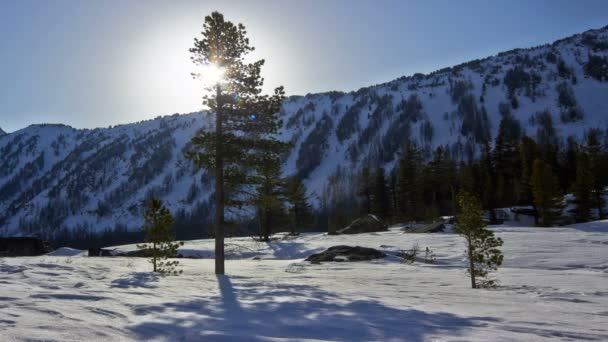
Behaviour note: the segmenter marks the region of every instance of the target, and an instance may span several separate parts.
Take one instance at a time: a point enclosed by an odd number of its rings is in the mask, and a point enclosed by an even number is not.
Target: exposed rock
[[[113,256],[112,252],[114,251],[112,250],[100,248],[89,248],[88,252],[88,256],[91,257],[111,256]]]
[[[403,230],[407,233],[435,233],[442,232],[444,231],[446,227],[444,222],[438,221],[440,222],[435,222],[427,225],[421,226],[408,226],[403,228]]]
[[[43,241],[37,238],[31,237],[5,237],[0,239],[0,256],[8,257],[23,256],[36,256],[45,254],[51,251],[50,250],[49,246]]]
[[[357,246],[354,247],[342,245],[340,246],[334,246],[327,249],[326,251],[309,256],[306,260],[312,263],[317,263],[331,261],[348,261],[352,262],[359,261],[364,261],[382,258],[386,256],[383,252],[375,249]]]
[[[388,229],[388,225],[381,220],[377,216],[370,214],[355,220],[348,226],[342,229],[337,231],[336,234],[355,234],[385,231]]]

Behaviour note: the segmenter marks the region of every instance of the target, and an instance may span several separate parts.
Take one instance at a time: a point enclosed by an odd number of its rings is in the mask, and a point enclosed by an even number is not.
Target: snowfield
[[[142,258],[90,258],[69,248],[45,257],[0,258],[0,341],[110,341],[133,340],[171,341],[292,341],[296,340],[379,341],[608,341],[608,220],[567,228],[534,228],[503,226],[493,228],[504,241],[505,262],[497,274],[501,287],[491,290],[472,290],[465,272],[462,239],[455,234],[405,234],[395,229],[387,232],[344,236],[309,234],[263,244],[248,238],[227,239],[227,276],[216,277],[213,273],[212,240],[187,242],[181,253],[202,256],[208,259],[181,259],[184,273],[177,277],[159,277],[149,272],[151,266]],[[415,263],[407,266],[394,255],[374,262],[309,264],[302,259],[333,245],[344,244],[378,248],[390,254],[417,244],[421,248],[430,247],[436,254],[436,264]],[[126,245],[121,251],[134,248]]]

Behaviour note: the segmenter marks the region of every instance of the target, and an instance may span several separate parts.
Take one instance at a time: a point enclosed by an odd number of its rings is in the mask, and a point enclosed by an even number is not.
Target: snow
[[[67,257],[78,256],[84,256],[85,252],[81,250],[76,249],[67,247],[62,247],[58,249],[57,249],[52,252],[48,253],[47,256],[63,256]]]
[[[470,289],[464,266],[462,238],[453,234],[405,234],[394,228],[386,232],[341,236],[331,236],[319,233],[290,237],[276,235],[277,240],[267,244],[248,238],[226,239],[229,258],[226,263],[227,275],[218,277],[213,274],[213,240],[188,241],[181,251],[201,255],[207,259],[180,259],[184,274],[177,277],[159,277],[150,273],[150,266],[144,258],[51,256],[0,259],[0,337],[3,341],[128,340],[170,341],[233,340],[264,341],[456,341],[503,341],[608,340],[606,274],[608,267],[608,221],[599,221],[572,227],[536,228],[503,225],[491,228],[504,240],[505,262],[497,274],[501,286],[494,290]],[[376,248],[390,255],[385,259],[359,263],[335,262],[314,265],[303,261],[306,256],[337,244],[357,245]],[[397,251],[410,249],[415,243],[421,248],[430,247],[436,255],[436,264],[419,263],[405,264],[394,256]],[[130,250],[134,246],[121,246],[119,250]]]
[[[551,112],[559,140],[563,142],[571,135],[580,141],[590,129],[595,128],[605,131],[608,127],[608,103],[605,96],[608,92],[608,82],[600,82],[585,75],[583,69],[589,54],[608,56],[608,51],[595,51],[581,43],[581,34],[567,38],[551,46],[547,45],[502,53],[482,60],[479,68],[464,66],[417,77],[403,77],[390,82],[347,93],[333,92],[290,97],[284,101],[282,119],[286,124],[279,132],[280,139],[294,143],[294,148],[283,163],[284,176],[298,172],[296,165],[303,144],[325,113],[331,117],[334,127],[329,133],[320,163],[304,181],[312,206],[320,208],[323,196],[330,194],[334,186],[352,190],[354,177],[363,165],[374,161],[389,127],[399,123],[397,104],[415,94],[422,104],[422,119],[411,122],[410,135],[405,132],[397,139],[404,140],[409,135],[427,151],[440,145],[453,149],[466,144],[472,138],[461,134],[462,119],[458,113],[458,104],[453,102],[450,93],[450,83],[465,81],[472,84],[471,92],[479,107],[487,109],[492,137],[496,136],[500,122],[499,103],[510,102],[503,80],[508,69],[518,66],[541,76],[542,82],[538,86],[538,96],[528,97],[522,89],[518,89],[519,108],[511,110],[527,135],[534,137],[538,127],[529,123],[530,116],[539,111],[547,110]],[[213,188],[202,181],[203,171],[192,170],[192,163],[184,158],[183,149],[198,129],[213,127],[205,112],[159,117],[151,120],[105,128],[77,129],[62,125],[35,125],[0,136],[0,147],[6,155],[0,155],[0,202],[0,213],[5,213],[0,228],[2,235],[50,234],[53,229],[41,213],[46,208],[66,201],[65,189],[82,188],[80,180],[87,179],[91,189],[81,189],[88,197],[66,215],[53,214],[53,225],[71,229],[85,228],[99,233],[122,225],[133,231],[142,225],[141,212],[138,208],[149,191],[158,189],[164,179],[173,179],[174,185],[157,196],[174,212],[182,209],[189,215],[213,193]],[[137,144],[156,134],[166,134],[171,137],[165,141],[175,142],[170,160],[148,180],[123,194],[121,203],[112,202],[112,211],[100,217],[97,208],[109,205],[107,199],[110,194],[123,188],[142,163],[150,160],[153,149]],[[564,123],[559,119],[560,109],[556,87],[563,82],[568,82],[585,117],[580,122]],[[392,95],[392,108],[369,137],[369,142],[360,147],[361,136],[371,122],[371,116],[379,104],[375,96]],[[349,109],[366,97],[371,100],[359,109],[358,126],[349,138],[340,142],[335,131]],[[578,81],[558,76],[556,65],[546,60],[548,51],[563,59]],[[434,134],[431,142],[425,142],[419,128],[427,121],[432,124]],[[185,196],[193,183],[200,189],[198,196],[186,204]],[[40,156],[44,156],[44,165],[39,171],[27,167]],[[104,152],[104,148],[118,144],[126,148],[121,154]],[[382,164],[389,175],[397,162],[393,159]],[[606,39],[608,32],[607,27],[590,32]],[[530,65],[520,60],[536,56],[542,57]],[[338,169],[342,171],[339,185],[332,179]],[[356,161],[351,160],[350,149],[357,152]],[[12,185],[21,182],[20,190],[16,192]],[[40,228],[38,232],[28,231],[29,226]],[[486,78],[496,79],[498,83],[486,82]]]

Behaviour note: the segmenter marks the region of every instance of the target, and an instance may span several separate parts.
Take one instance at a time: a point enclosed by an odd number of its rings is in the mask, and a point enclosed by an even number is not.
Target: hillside
[[[533,137],[550,135],[563,143],[571,136],[580,140],[590,128],[608,129],[608,26],[534,48],[514,50],[437,71],[427,75],[418,74],[348,93],[334,92],[291,97],[284,102],[282,139],[293,142],[295,147],[284,162],[284,174],[299,174],[304,180],[314,204],[319,207],[322,197],[333,196],[353,197],[352,175],[365,163],[381,164],[390,171],[394,166],[402,144],[407,138],[416,142],[428,153],[436,146],[445,146],[455,160],[475,159],[483,141],[493,141],[502,113],[509,110],[518,121],[526,134]],[[0,137],[0,234],[54,234],[60,231],[103,231],[109,229],[133,230],[141,224],[143,199],[153,196],[162,198],[177,216],[178,222],[204,224],[209,208],[206,201],[213,190],[208,176],[184,160],[183,152],[195,131],[207,125],[204,113],[160,117],[153,120],[126,125],[88,130],[80,130],[62,125],[34,125]]]

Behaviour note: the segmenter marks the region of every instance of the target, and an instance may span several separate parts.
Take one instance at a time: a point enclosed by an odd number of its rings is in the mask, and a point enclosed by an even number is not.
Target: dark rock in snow
[[[388,230],[388,225],[381,220],[377,216],[370,214],[355,220],[348,226],[336,232],[338,234],[354,234],[375,232],[384,231]]]
[[[112,251],[112,250],[100,248],[89,248],[88,252],[88,256],[91,257],[111,256],[113,256]]]
[[[435,233],[442,232],[444,231],[446,227],[444,222],[438,221],[440,222],[436,222],[420,227],[406,227],[402,229],[407,233]]]
[[[45,254],[51,251],[48,245],[40,239],[32,237],[6,237],[4,238],[0,238],[0,256],[6,257],[27,256],[36,256]]]
[[[386,256],[384,253],[375,249],[357,246],[354,247],[342,245],[340,246],[333,246],[323,252],[311,255],[306,260],[312,263],[316,263],[332,261],[348,261],[352,262],[357,261],[364,261],[383,258]]]

